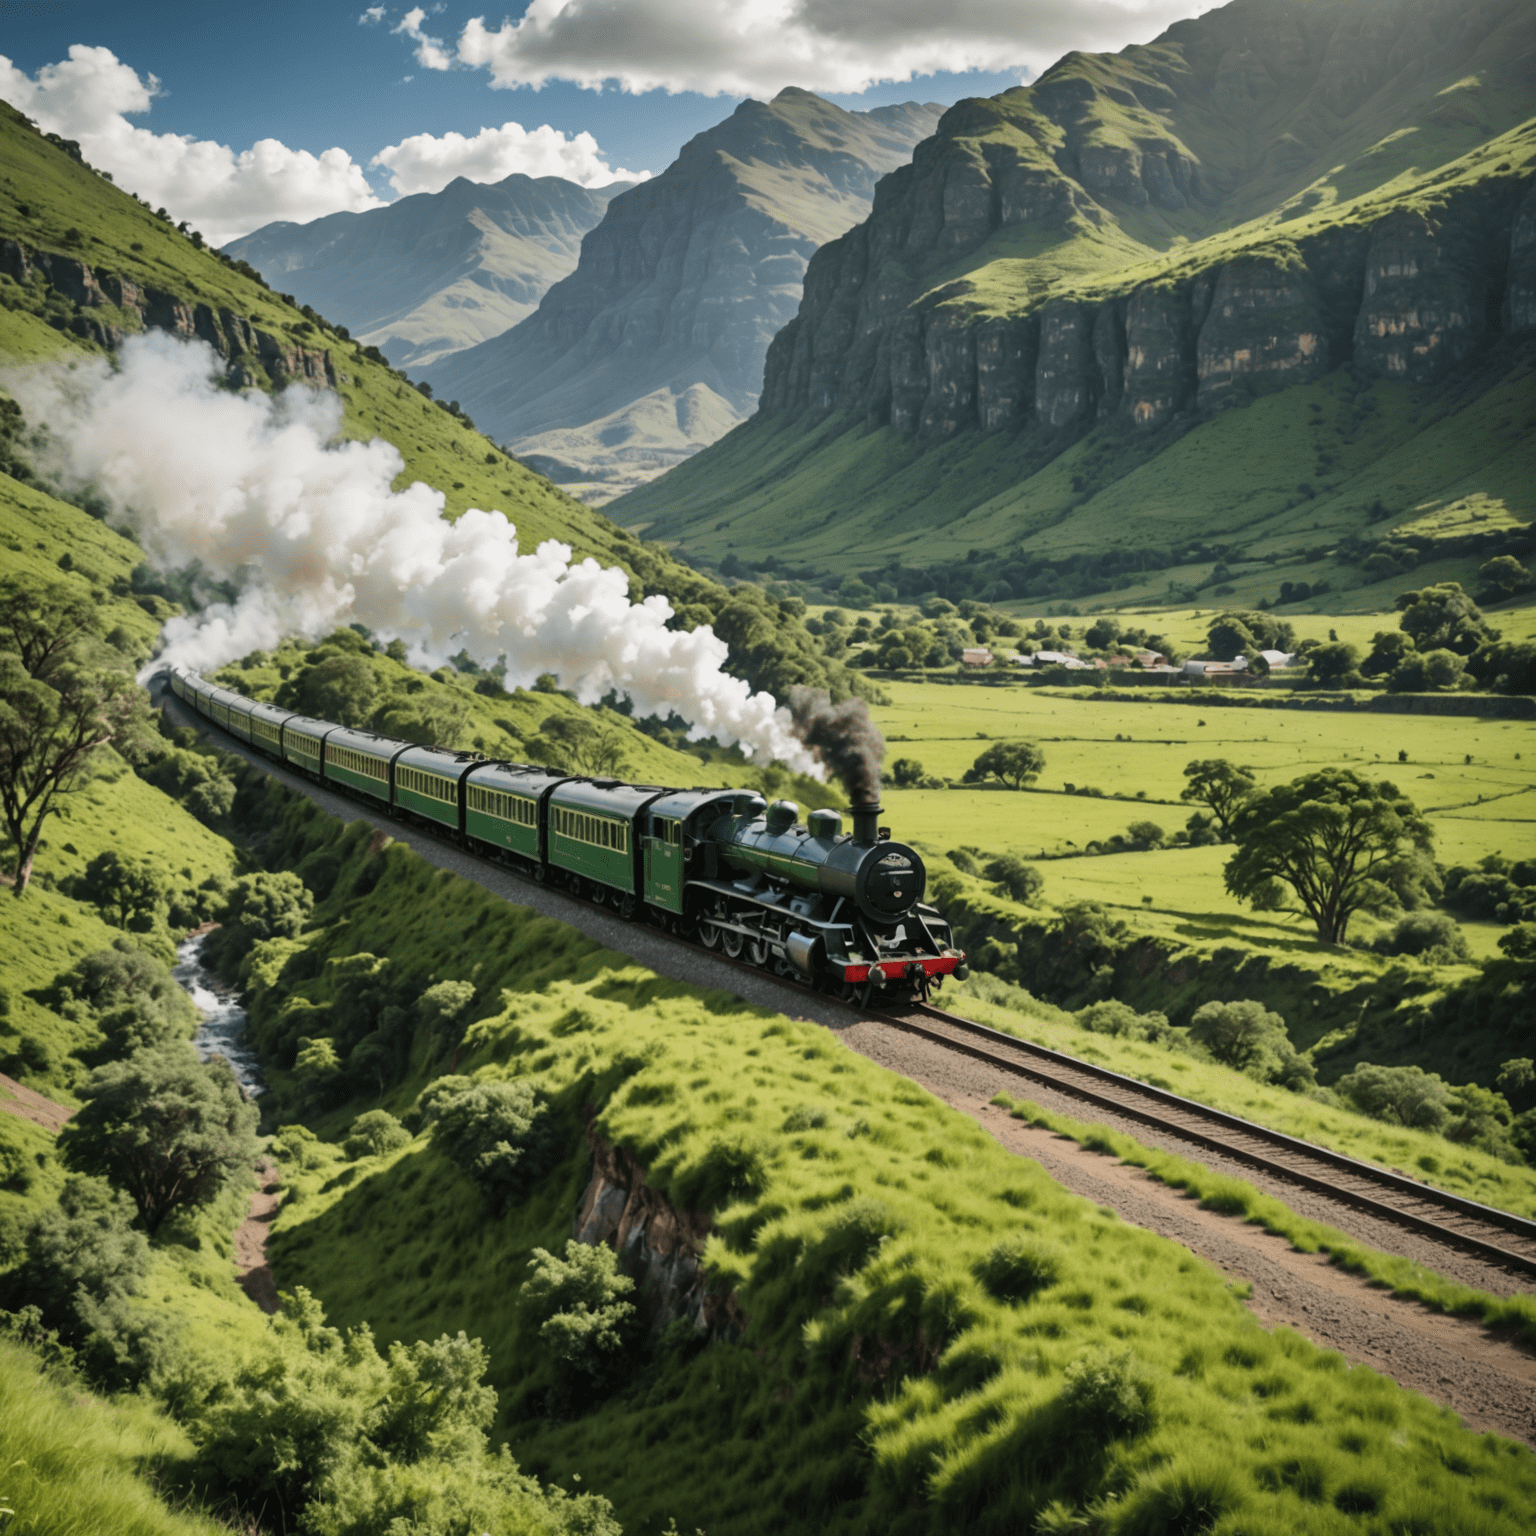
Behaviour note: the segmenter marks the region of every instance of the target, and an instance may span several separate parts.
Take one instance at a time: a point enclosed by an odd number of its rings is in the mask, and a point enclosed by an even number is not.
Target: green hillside
[[[1389,39],[1374,4],[1242,0],[1117,55],[1069,55],[1032,86],[955,106],[907,167],[884,180],[871,219],[813,259],[799,317],[774,341],[758,415],[708,450],[610,507],[616,519],[708,561],[773,559],[809,580],[955,562],[972,551],[1022,553],[1037,569],[1011,595],[1043,591],[1044,566],[1077,568],[1129,550],[1141,568],[1173,568],[1190,546],[1265,559],[1280,573],[1325,558],[1336,588],[1362,584],[1355,565],[1380,542],[1523,539],[1536,507],[1530,232],[1536,171],[1536,27],[1528,6],[1428,7]]]
[[[202,248],[196,231],[184,233],[32,129],[13,108],[0,102],[0,366],[111,352],[124,337],[152,326],[208,340],[225,359],[232,383],[269,390],[308,382],[334,388],[344,406],[343,433],[357,439],[385,438],[405,459],[395,489],[420,480],[443,492],[450,520],[471,506],[502,509],[515,524],[524,550],[550,538],[566,542],[578,558],[591,556],[629,572],[632,598],[664,593],[679,611],[679,627],[712,623],[734,651],[730,665],[755,686],[781,694],[794,682],[818,684],[844,694],[852,684],[840,665],[827,660],[801,622],[801,610],[747,594],[745,601],[571,498],[476,431],[466,416],[419,393],[372,348],[365,348],[316,313],[270,290],[251,269]],[[9,475],[0,475],[0,496],[26,496],[43,487],[18,490]],[[0,415],[0,428],[12,434],[16,418]],[[65,550],[49,548],[49,564]]]

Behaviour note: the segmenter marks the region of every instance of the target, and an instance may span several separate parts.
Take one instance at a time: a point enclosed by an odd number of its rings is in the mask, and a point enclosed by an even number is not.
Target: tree
[[[627,1299],[635,1283],[618,1269],[616,1253],[605,1245],[589,1246],[568,1239],[563,1260],[541,1248],[535,1248],[528,1266],[531,1272],[522,1289],[522,1301],[532,1317],[540,1322],[539,1337],[562,1364],[593,1380],[602,1377],[619,1361],[633,1330],[635,1305]]]
[[[1421,653],[1409,651],[1394,669],[1389,679],[1389,690],[1393,692],[1416,692],[1454,689],[1459,683],[1467,665],[1466,657],[1444,647]]]
[[[1497,602],[1532,588],[1536,581],[1531,572],[1513,556],[1501,555],[1487,561],[1479,568],[1478,575],[1481,584],[1477,601],[1485,603]]]
[[[1360,653],[1355,646],[1346,642],[1326,642],[1313,647],[1307,656],[1310,681],[1320,687],[1357,687],[1363,679],[1359,671]]]
[[[350,647],[356,642],[353,636],[338,634],[318,653],[309,653],[314,660],[302,669],[292,681],[279,690],[277,702],[307,714],[354,728],[364,726],[370,718],[379,690],[379,677],[369,658]],[[338,655],[330,647],[344,642],[350,649]]]
[[[1481,611],[1457,582],[1447,582],[1400,594],[1395,603],[1401,614],[1400,629],[1411,637],[1420,652],[1447,648],[1463,656],[1469,655],[1482,644],[1499,638],[1498,632],[1487,626]]]
[[[1015,854],[1005,853],[988,862],[983,871],[987,878],[1001,887],[1012,899],[1025,904],[1032,903],[1043,889],[1044,881],[1038,870]]]
[[[461,747],[469,716],[469,703],[452,687],[442,687],[432,692],[392,697],[376,714],[375,723],[380,732],[411,742],[455,748]],[[491,679],[498,693],[501,686]]]
[[[539,735],[527,743],[530,757],[549,766],[592,777],[614,776],[623,772],[626,760],[624,732],[600,711],[597,716],[553,714],[544,718]]]
[[[1233,1002],[1210,1002],[1197,1009],[1191,1020],[1190,1038],[1205,1046],[1217,1060],[1262,1081],[1279,1081],[1294,1089],[1315,1084],[1315,1072],[1309,1063],[1294,1050],[1287,1033],[1283,1017],[1251,999]]]
[[[1374,634],[1370,651],[1360,667],[1363,677],[1376,677],[1392,673],[1405,658],[1415,652],[1413,639],[1400,630],[1390,631],[1379,631]]]
[[[1164,831],[1159,825],[1148,820],[1139,820],[1129,824],[1127,828],[1127,840],[1136,848],[1142,850],[1151,850],[1159,847],[1164,843],[1166,835]]]
[[[1294,628],[1290,622],[1270,613],[1245,610],[1229,610],[1216,616],[1209,625],[1207,635],[1207,654],[1218,660],[1230,660],[1241,654],[1252,658],[1257,650],[1272,649],[1290,652],[1295,646]]]
[[[126,858],[115,850],[108,850],[94,857],[72,889],[74,895],[97,906],[108,919],[123,929],[148,926],[168,896],[167,886],[159,871],[148,861]]]
[[[381,1108],[365,1112],[355,1118],[344,1142],[344,1149],[348,1157],[353,1159],[387,1154],[408,1144],[412,1139],[410,1134],[396,1117]]]
[[[97,1068],[80,1092],[85,1104],[60,1134],[59,1146],[67,1164],[75,1170],[103,1177],[132,1197],[145,1230],[153,1234],[173,1210],[208,1204],[241,1169],[249,1170],[257,1156],[257,1108],[246,1102],[228,1064],[218,1059],[200,1063],[187,1044],[171,1043],[137,1051],[129,1058]]]
[[[895,787],[908,788],[920,786],[925,776],[923,765],[920,761],[909,758],[899,758],[891,765],[890,780]]]
[[[45,822],[62,798],[80,786],[96,754],[105,745],[148,734],[148,699],[135,684],[124,657],[99,641],[97,611],[70,586],[0,579],[0,807],[15,856],[13,893],[20,898],[26,891]]]
[[[1509,694],[1536,693],[1536,641],[1510,642],[1490,643],[1482,647],[1469,659],[1468,670],[1485,686],[1495,691]]]
[[[1253,792],[1256,782],[1251,773],[1225,759],[1194,760],[1185,766],[1184,775],[1188,781],[1179,798],[1187,802],[1196,802],[1207,806],[1217,821],[1223,840],[1230,839],[1232,818],[1239,805]]]
[[[1224,869],[1227,891],[1261,909],[1278,907],[1288,886],[1315,924],[1320,942],[1341,944],[1356,911],[1386,912],[1401,904],[1417,904],[1425,881],[1433,876],[1431,825],[1390,781],[1371,782],[1350,769],[1326,768],[1248,797],[1235,814],[1231,831],[1239,848]]]
[[[497,1212],[546,1166],[550,1150],[546,1109],[533,1088],[523,1081],[479,1083],[435,1106],[433,1135],[452,1161],[477,1182],[492,1212]]]
[[[963,777],[966,783],[982,783],[994,776],[1005,785],[1017,790],[1035,782],[1045,768],[1045,756],[1038,744],[1028,741],[999,742],[981,753]]]

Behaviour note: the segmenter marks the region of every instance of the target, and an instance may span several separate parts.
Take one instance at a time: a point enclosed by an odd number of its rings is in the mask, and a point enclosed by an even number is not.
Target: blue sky
[[[90,161],[221,242],[277,217],[303,221],[340,208],[361,209],[411,191],[434,190],[456,174],[494,181],[514,169],[599,183],[618,170],[660,173],[688,138],[726,117],[746,93],[767,98],[787,84],[810,88],[853,110],[907,100],[948,102],[1007,89],[1038,72],[1069,47],[1102,48],[1149,40],[1170,20],[1208,8],[1209,0],[838,0],[515,0],[509,16],[457,0],[434,7],[286,0],[235,9],[177,0],[134,6],[90,0],[10,4],[0,45],[0,93],[49,128],[79,140]]]
[[[77,0],[72,3],[9,7],[0,51],[29,73],[65,57],[71,43],[103,44],[142,75],[158,75],[163,91],[143,123],[156,128],[242,147],[269,135],[316,154],[335,144],[364,165],[379,149],[411,133],[474,132],[510,117],[530,128],[545,122],[567,134],[590,130],[613,161],[637,169],[664,170],[684,141],[727,116],[742,97],[652,91],[638,97],[611,87],[599,93],[556,81],[537,89],[493,90],[482,74],[468,71],[436,72],[418,67],[408,40],[382,25],[359,26],[360,0],[342,4],[270,0],[253,11],[220,12],[200,0],[159,0],[140,6]],[[1014,71],[952,73],[878,86],[861,95],[823,93],[851,110],[909,100],[952,102],[965,96],[994,94],[1020,82]],[[431,22],[435,31],[454,36],[470,16],[494,14],[484,5],[450,6]],[[369,179],[383,191],[387,178],[376,168]]]

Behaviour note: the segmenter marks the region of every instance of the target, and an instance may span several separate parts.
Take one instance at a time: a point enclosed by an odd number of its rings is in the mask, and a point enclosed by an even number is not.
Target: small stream
[[[234,989],[227,987],[203,967],[200,952],[208,935],[203,933],[188,938],[178,946],[173,976],[191,998],[199,1013],[200,1022],[193,1039],[194,1046],[203,1060],[218,1054],[229,1062],[242,1089],[249,1100],[267,1091],[256,1056],[249,1046],[247,1035],[247,1017]]]

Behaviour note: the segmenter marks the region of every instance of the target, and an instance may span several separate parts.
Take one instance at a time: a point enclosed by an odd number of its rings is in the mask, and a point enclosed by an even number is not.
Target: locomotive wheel
[[[722,936],[720,929],[711,921],[706,919],[701,922],[698,936],[701,943],[707,948],[712,950],[720,948]]]
[[[720,935],[723,949],[726,955],[730,958],[735,959],[740,957],[746,942],[745,937],[740,933],[730,930],[723,930]]]
[[[768,968],[772,952],[766,939],[754,939],[749,942],[748,949],[748,956],[753,965],[764,969]]]

